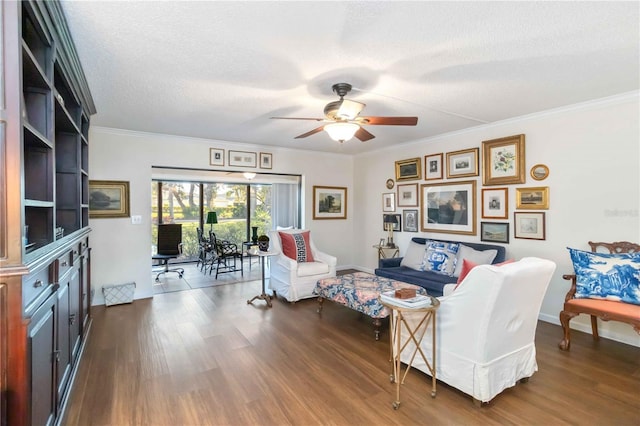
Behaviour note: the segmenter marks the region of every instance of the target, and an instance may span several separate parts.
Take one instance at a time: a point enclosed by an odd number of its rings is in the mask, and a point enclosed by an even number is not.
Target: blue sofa
[[[418,285],[426,289],[429,294],[435,297],[442,296],[444,285],[451,283],[457,283],[458,276],[449,276],[440,274],[430,271],[422,271],[403,266],[401,264],[403,258],[394,258],[380,259],[378,267],[375,271],[375,275],[383,277]],[[493,249],[498,251],[492,263],[495,264],[505,261],[506,249],[502,246],[481,243],[463,242],[459,243],[476,250],[483,251]],[[427,238],[415,237],[411,240],[417,244],[426,245]],[[458,242],[456,241],[428,239],[431,240],[449,242]]]

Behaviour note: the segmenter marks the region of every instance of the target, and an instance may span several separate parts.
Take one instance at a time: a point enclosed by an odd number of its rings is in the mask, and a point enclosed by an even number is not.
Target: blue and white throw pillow
[[[568,248],[576,276],[576,298],[585,298],[604,299],[629,303],[640,305],[640,253],[627,253],[615,254],[595,253]]]
[[[421,271],[431,271],[440,274],[452,276],[455,269],[459,247],[459,243],[453,243],[428,240],[426,243],[424,258],[421,267]]]

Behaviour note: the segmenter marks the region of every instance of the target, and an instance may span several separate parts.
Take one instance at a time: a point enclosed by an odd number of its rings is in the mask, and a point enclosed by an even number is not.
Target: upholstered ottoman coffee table
[[[318,281],[312,293],[318,296],[318,313],[321,313],[324,300],[330,300],[371,317],[373,321],[376,341],[379,338],[381,319],[388,317],[391,312],[379,302],[378,297],[382,292],[402,288],[415,288],[417,294],[427,294],[425,290],[419,286],[374,275],[364,272],[357,272],[330,278],[322,279]]]

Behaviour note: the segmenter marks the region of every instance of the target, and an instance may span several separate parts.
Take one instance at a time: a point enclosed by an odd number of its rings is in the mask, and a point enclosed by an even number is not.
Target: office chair
[[[157,254],[152,256],[153,260],[158,261],[160,266],[164,266],[163,270],[157,273],[155,280],[158,283],[160,275],[170,272],[177,272],[180,279],[184,273],[184,268],[174,268],[170,269],[168,264],[169,260],[178,258],[182,253],[182,224],[158,224],[157,250]]]

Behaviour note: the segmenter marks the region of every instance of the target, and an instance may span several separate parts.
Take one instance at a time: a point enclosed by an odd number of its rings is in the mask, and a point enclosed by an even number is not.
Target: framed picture
[[[130,216],[129,201],[129,181],[115,181],[89,180],[89,218],[121,218]]]
[[[542,180],[546,179],[549,175],[549,167],[543,164],[536,164],[531,168],[530,172],[530,176],[535,180]]]
[[[407,180],[411,180],[420,179],[421,175],[421,158],[413,158],[411,159],[403,160],[395,162],[396,176],[396,181]]]
[[[439,153],[425,156],[425,180],[434,180],[443,178],[443,170],[442,166],[443,154]]]
[[[418,232],[418,209],[414,210],[403,210],[404,231],[408,232]]]
[[[482,188],[482,218],[504,219],[508,219],[508,188]]]
[[[387,224],[385,220],[387,216],[392,216],[395,218],[395,222],[393,224],[393,231],[395,231],[399,232],[402,230],[401,221],[401,215],[399,214],[393,214],[389,215],[387,214],[383,214],[383,229],[384,231],[388,231]]]
[[[210,148],[210,165],[215,166],[223,166],[225,165],[224,154],[224,149],[222,149]]]
[[[418,207],[418,183],[412,184],[399,184],[397,187],[397,207]]]
[[[233,151],[229,149],[229,166],[246,167],[257,167],[257,156],[255,152]]]
[[[503,138],[485,141],[482,142],[483,152],[483,185],[497,185],[525,183],[525,135],[521,134]]]
[[[272,169],[272,153],[265,153],[261,152],[259,155],[259,160],[260,168],[263,169]]]
[[[421,231],[472,235],[476,235],[476,181],[457,182],[421,185]]]
[[[386,193],[382,194],[382,200],[383,212],[395,212],[396,208],[396,204],[395,193]]]
[[[481,241],[503,243],[509,243],[509,223],[487,222],[481,222],[480,233],[480,237]]]
[[[545,212],[514,212],[514,237],[524,239],[545,240]]]
[[[341,187],[313,186],[313,219],[347,219],[347,187]]]
[[[462,150],[446,153],[447,163],[447,178],[454,178],[476,176],[480,175],[478,166],[479,160],[479,148],[471,148],[473,149]]]
[[[386,241],[385,238],[381,238],[379,242],[379,246],[381,246],[382,247],[386,245]]]
[[[549,208],[549,187],[532,187],[528,188],[516,188],[516,208],[521,209],[532,209],[537,210]]]

